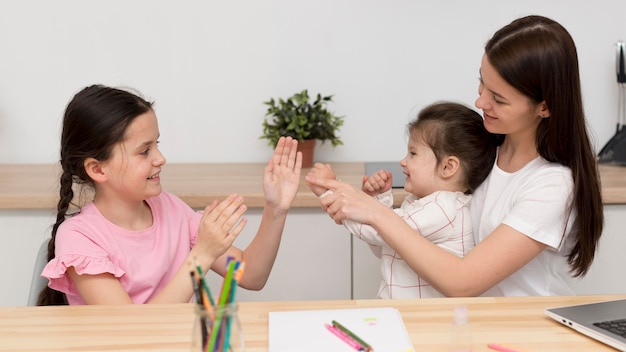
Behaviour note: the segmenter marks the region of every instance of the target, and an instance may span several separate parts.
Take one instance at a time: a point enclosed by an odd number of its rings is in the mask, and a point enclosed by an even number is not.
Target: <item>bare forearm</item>
[[[191,252],[184,263],[183,263],[167,285],[163,289],[159,294],[152,298],[148,303],[154,304],[163,303],[188,303],[194,294],[191,273],[196,272],[197,258]],[[205,273],[208,267],[202,268],[203,264],[201,267]]]
[[[272,209],[266,206],[264,209],[260,225],[257,234],[249,245],[243,252],[242,259],[245,264],[245,270],[239,285],[242,287],[253,290],[259,290],[264,287],[271,272],[279,248],[286,219],[287,211]]]
[[[400,219],[389,217],[382,217],[376,221],[379,231],[388,244],[398,252],[412,269],[439,291],[447,296],[476,296],[485,292],[523,267],[544,250],[547,246],[506,225],[501,224],[488,236],[479,243],[463,258],[457,256],[439,247],[422,236],[411,235],[409,226]]]

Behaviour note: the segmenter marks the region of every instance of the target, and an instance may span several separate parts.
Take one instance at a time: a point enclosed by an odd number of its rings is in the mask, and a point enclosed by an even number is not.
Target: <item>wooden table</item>
[[[247,207],[256,208],[265,206],[262,187],[262,174],[265,164],[259,163],[192,163],[182,164],[171,163],[164,166],[161,176],[164,189],[175,194],[194,208],[203,208],[215,199],[223,199],[233,192],[245,196]],[[50,164],[0,164],[0,209],[56,209],[58,197],[58,166]],[[626,167],[601,165],[600,170],[604,204],[626,204]],[[358,162],[331,163],[338,176],[344,181],[360,187],[366,164]],[[292,207],[319,207],[319,201],[303,180]],[[394,189],[395,206],[399,206],[406,193],[403,189]],[[302,169],[303,179],[309,169]]]
[[[394,307],[399,309],[416,351],[447,352],[450,325],[455,305],[467,305],[473,332],[474,352],[493,351],[487,348],[487,343],[494,342],[503,343],[531,352],[564,352],[615,351],[609,347],[565,327],[544,315],[545,308],[563,305],[622,298],[626,295],[606,296],[459,298],[450,298],[399,300],[357,300],[323,301],[259,302],[240,302],[239,315],[246,344],[246,351],[268,351],[268,312],[273,311],[375,307]],[[8,351],[188,351],[194,316],[192,304],[165,304],[159,305],[41,307],[0,307],[0,350]]]

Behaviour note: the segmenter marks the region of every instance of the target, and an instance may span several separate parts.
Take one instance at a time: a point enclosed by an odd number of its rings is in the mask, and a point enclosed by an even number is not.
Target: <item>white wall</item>
[[[272,149],[259,139],[265,108],[262,102],[272,97],[286,97],[306,87],[311,93],[334,94],[335,102],[330,108],[347,119],[340,135],[346,144],[333,150],[328,143],[317,150],[320,161],[400,160],[405,148],[404,127],[412,112],[438,99],[457,100],[473,106],[482,47],[494,31],[518,16],[533,13],[551,16],[568,28],[578,45],[585,102],[590,126],[599,148],[614,132],[617,107],[617,88],[614,63],[615,41],[626,38],[626,1],[534,0],[513,3],[496,0],[411,1],[403,0],[319,0],[315,1],[269,0],[215,1],[205,0],[120,0],[100,1],[66,0],[4,0],[0,2],[0,163],[28,163],[55,162],[58,158],[58,143],[61,115],[70,97],[83,86],[95,83],[135,87],[156,101],[156,109],[160,120],[162,149],[170,162],[265,162]],[[371,143],[372,136],[377,136],[386,143]]]

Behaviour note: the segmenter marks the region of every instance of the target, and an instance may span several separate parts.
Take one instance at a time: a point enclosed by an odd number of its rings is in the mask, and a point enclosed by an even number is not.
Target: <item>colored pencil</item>
[[[244,264],[243,262],[235,262],[235,272],[233,275],[233,281],[231,287],[230,295],[228,301],[228,316],[226,319],[226,328],[224,340],[223,352],[225,352],[229,349],[230,345],[230,337],[232,318],[233,310],[232,306],[235,302],[235,295],[238,282],[243,274]]]
[[[200,277],[202,278],[202,286],[203,288],[206,292],[208,296],[211,306],[213,306],[216,304],[215,303],[211,294],[211,292],[209,288],[204,279],[205,276],[201,267],[199,264],[196,264],[196,268]]]
[[[235,260],[229,260],[227,272],[223,282],[222,288],[219,299],[215,320],[210,334],[208,348],[207,346],[207,351],[216,351],[217,349],[216,344],[223,318],[226,301],[229,295],[232,282],[235,264]]]
[[[201,295],[200,288],[198,282],[195,277],[195,272],[191,271],[190,274],[192,282],[192,285],[196,299],[196,303],[200,309],[204,310],[206,309]],[[203,316],[197,317],[200,321],[201,328],[201,332],[202,346],[206,346],[206,342],[208,341],[208,328],[205,320]]]
[[[347,328],[339,323],[333,319],[332,324],[333,326],[339,329],[355,340],[363,347],[365,351],[369,352],[373,351],[372,347],[367,343]]]
[[[329,324],[325,324],[326,328],[335,335],[345,342],[351,347],[358,351],[363,351],[366,349],[354,339],[350,336],[341,330],[337,327]]]

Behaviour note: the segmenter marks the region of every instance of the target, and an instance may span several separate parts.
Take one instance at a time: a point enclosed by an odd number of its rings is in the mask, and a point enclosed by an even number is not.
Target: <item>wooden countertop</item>
[[[350,300],[271,302],[239,302],[239,316],[246,352],[268,351],[269,327],[269,312],[276,311],[378,307],[393,307],[399,310],[408,333],[416,351],[447,352],[454,307],[458,305],[467,306],[472,327],[473,352],[494,352],[487,347],[487,343],[502,343],[528,352],[560,352],[615,351],[609,347],[574,331],[551,319],[544,314],[545,308],[622,298],[626,295],[601,295],[603,296],[446,298],[393,300]],[[144,305],[17,307],[0,307],[0,346],[3,351],[174,351],[189,352],[194,315],[192,304]]]
[[[165,165],[161,176],[164,189],[178,196],[194,208],[203,208],[214,199],[223,199],[232,192],[245,196],[247,207],[258,208],[265,206],[262,188],[262,174],[265,163],[175,163]],[[51,164],[2,164],[0,168],[0,210],[38,210],[55,209],[58,197],[58,166]],[[601,165],[600,169],[604,204],[626,204],[626,167]],[[365,164],[358,162],[332,163],[334,170],[341,179],[359,187],[365,171]],[[318,207],[319,202],[303,180],[293,206],[297,208]],[[406,193],[403,189],[394,189],[396,206],[399,206]],[[302,175],[303,178],[308,169],[304,169]]]

